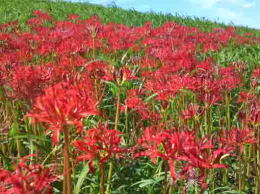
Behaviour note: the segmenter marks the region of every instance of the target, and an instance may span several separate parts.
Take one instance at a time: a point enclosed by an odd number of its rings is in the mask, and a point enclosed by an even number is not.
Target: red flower
[[[79,151],[83,152],[83,154],[77,157],[77,161],[88,160],[89,162],[90,168],[93,172],[94,171],[93,162],[96,158],[99,162],[99,164],[105,163],[108,159],[124,151],[124,149],[120,147],[121,141],[121,132],[120,132],[116,130],[108,129],[108,127],[106,124],[104,127],[100,125],[98,128],[94,128],[87,131],[85,136],[83,140],[75,140],[74,145],[78,150]]]
[[[256,96],[253,94],[249,92],[240,92],[239,95],[239,97],[237,101],[239,103],[250,103],[255,100]]]
[[[113,72],[113,77],[114,81],[115,81],[119,84],[123,84],[125,81],[129,81],[133,79],[137,79],[137,77],[133,75],[132,74],[131,70],[125,67],[123,67],[119,69],[114,69]]]
[[[86,72],[90,78],[91,79],[96,79],[100,80],[101,79],[107,81],[114,79],[112,78],[111,67],[107,64],[102,61],[95,61],[93,62],[88,63],[85,65],[86,69],[85,67]]]
[[[247,128],[245,129],[240,129],[234,128],[230,130],[222,130],[222,134],[218,137],[218,142],[220,143],[220,147],[231,150],[234,150],[238,148],[241,153],[243,150],[243,146],[247,144],[252,144],[257,143],[257,140],[255,139],[253,131]]]
[[[31,66],[19,66],[14,69],[11,82],[10,81],[10,85],[12,88],[11,96],[14,98],[22,99],[24,100],[31,105],[34,102],[35,98],[43,94],[43,90],[46,86],[50,84],[54,78],[55,77],[52,77],[53,70],[51,69],[46,65],[47,66],[35,66],[37,67]]]
[[[231,91],[235,88],[239,86],[240,83],[241,85],[241,81],[238,74],[235,71],[235,67],[233,66],[229,66],[231,67],[224,67],[219,69],[219,71],[221,78],[219,83],[221,88],[222,89],[226,91]]]
[[[58,143],[59,139],[59,135],[62,131],[65,125],[75,125],[80,133],[83,128],[82,124],[81,119],[87,116],[94,115],[98,114],[97,106],[97,102],[94,97],[92,92],[91,86],[87,83],[78,83],[72,84],[74,83],[68,82],[62,82],[50,87],[45,90],[45,94],[37,98],[32,110],[26,117],[31,117],[34,124],[35,120],[42,122],[47,124],[47,130],[53,130],[52,139],[54,143]]]
[[[199,106],[197,105],[191,104],[183,111],[182,115],[184,119],[190,119],[196,116],[197,112],[198,114]]]
[[[249,120],[253,123],[259,124],[260,122],[260,100],[259,98],[254,101],[256,102],[253,102],[250,108],[251,110]]]
[[[30,165],[26,164],[26,160],[32,155],[27,155],[29,156],[23,157],[21,162],[17,165],[15,171],[13,172],[6,170],[0,169],[0,193],[3,194],[23,194],[42,193],[46,193],[50,194],[53,193],[53,189],[51,185],[51,183],[57,180],[57,177],[54,175],[52,175],[51,169],[47,169],[42,166],[43,165],[36,164],[32,164]]]
[[[151,115],[149,112],[148,106],[138,97],[130,96],[125,100],[125,106],[123,106],[121,110],[124,110],[126,107],[132,109],[136,110],[143,120],[144,119],[149,119]]]
[[[138,153],[135,153],[134,157],[146,156],[150,157],[151,161],[155,163],[157,158],[161,158],[164,160],[168,161],[172,178],[175,180],[176,179],[175,164],[174,166],[175,161],[184,159],[185,155],[182,155],[187,152],[191,147],[194,141],[192,141],[194,138],[191,133],[187,133],[183,131],[179,133],[177,132],[169,132],[171,131],[160,132],[153,128],[147,128],[144,132],[142,136],[138,139],[137,152]]]
[[[252,76],[253,78],[260,79],[260,68],[257,68],[253,71]]]
[[[73,20],[79,19],[80,16],[76,14],[72,14],[68,16],[68,19]]]
[[[33,13],[33,15],[42,19],[43,20],[50,20],[53,18],[51,16],[46,13],[39,10],[34,10]]]
[[[169,167],[172,178],[175,180],[177,179],[175,162],[182,162],[182,170],[180,174],[186,174],[183,172],[193,168],[199,168],[201,172],[201,180],[204,180],[204,174],[205,169],[212,168],[225,168],[226,166],[219,163],[221,157],[228,152],[224,149],[215,149],[212,140],[207,140],[207,137],[203,138],[198,143],[195,139],[194,133],[192,132],[180,131],[182,132],[172,131],[168,131],[160,132],[155,129],[151,128],[147,128],[144,132],[142,136],[138,139],[138,143],[135,149],[138,153],[135,153],[134,157],[146,156],[150,157],[151,161],[155,163],[157,158],[160,158],[168,162]]]
[[[253,72],[251,78],[251,83],[254,88],[257,88],[260,84],[260,80],[259,82],[260,78],[260,68],[256,68]]]

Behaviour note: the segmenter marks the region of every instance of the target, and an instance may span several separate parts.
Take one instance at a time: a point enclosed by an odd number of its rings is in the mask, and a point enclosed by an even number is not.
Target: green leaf
[[[9,140],[18,139],[24,139],[37,140],[51,142],[51,140],[46,138],[47,137],[43,137],[35,135],[28,134],[24,134],[22,135],[13,135],[13,136],[8,138]]]
[[[9,136],[12,137],[17,135],[18,133],[19,135],[19,125],[17,121],[15,120],[12,124],[9,132]]]
[[[89,171],[89,167],[88,163],[86,163],[83,168],[81,172],[77,181],[76,186],[74,192],[75,194],[79,194],[85,178],[87,175]]]

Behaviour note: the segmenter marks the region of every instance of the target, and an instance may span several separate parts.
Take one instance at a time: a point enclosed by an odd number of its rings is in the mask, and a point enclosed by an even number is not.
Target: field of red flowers
[[[23,29],[17,21],[0,25],[0,193],[6,194],[59,193],[69,194],[76,193],[110,194],[115,193],[229,193],[260,193],[260,63],[248,64],[238,61],[220,64],[214,59],[214,55],[231,46],[236,47],[243,45],[255,46],[260,44],[260,38],[249,33],[240,35],[231,27],[215,29],[211,32],[205,32],[196,27],[183,26],[170,22],[155,28],[149,22],[139,27],[131,27],[115,23],[103,24],[98,17],[94,16],[87,20],[82,20],[75,14],[68,16],[67,20],[58,21],[40,10],[35,10],[32,18],[26,22],[27,26]]]

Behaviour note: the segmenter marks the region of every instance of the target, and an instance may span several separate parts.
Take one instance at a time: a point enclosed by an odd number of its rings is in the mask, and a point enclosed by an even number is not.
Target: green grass
[[[0,24],[15,20],[17,20],[23,24],[28,18],[30,18],[33,10],[38,9],[45,11],[49,13],[57,19],[65,19],[67,15],[72,13],[79,14],[82,19],[86,19],[93,15],[96,15],[100,17],[104,23],[112,22],[125,24],[131,26],[138,26],[142,25],[147,21],[151,21],[154,26],[158,26],[168,21],[173,21],[180,24],[190,26],[198,27],[205,31],[209,31],[213,28],[218,27],[225,27],[226,25],[210,21],[203,18],[191,17],[187,17],[175,15],[168,14],[154,13],[153,12],[147,13],[141,13],[134,10],[126,10],[119,8],[115,6],[106,7],[87,3],[74,3],[61,1],[37,0],[0,0]],[[252,29],[245,27],[236,27],[237,31],[240,33],[250,32],[256,35],[256,36],[260,36],[260,30]]]
[[[64,20],[68,15],[73,13],[81,16],[81,19],[87,19],[93,15],[99,16],[104,23],[112,22],[125,24],[131,26],[140,26],[149,20],[154,26],[158,26],[168,21],[173,21],[183,25],[198,27],[205,31],[210,31],[214,28],[219,27],[226,27],[226,25],[194,17],[190,17],[174,16],[169,14],[147,13],[141,13],[134,10],[125,10],[115,7],[105,7],[86,3],[54,2],[46,0],[0,0],[0,24],[12,21],[17,20],[25,27],[26,20],[32,17],[32,10],[39,9],[52,15],[55,19]],[[140,161],[122,160],[114,161],[118,163],[114,173],[112,187],[113,194],[120,193],[135,193],[159,193],[160,187],[158,183],[162,181],[164,177],[162,173],[158,171],[161,167],[152,166],[146,159]],[[240,62],[245,64],[245,69],[244,74],[246,86],[244,88],[249,88],[250,75],[253,69],[260,66],[260,45],[234,44],[230,43],[227,47],[222,48],[220,52],[210,52],[205,55],[197,56],[202,58],[210,55],[219,66],[229,66],[234,62]],[[13,153],[20,144],[21,148],[25,148],[33,151],[37,149],[43,150],[43,155],[46,156],[46,165],[52,156],[52,150],[51,141],[45,135],[39,136],[34,135],[33,128],[27,123],[23,124],[22,122],[14,120],[10,130],[8,139],[11,143],[6,144]],[[98,173],[89,175],[85,178],[88,170],[85,166],[81,165],[75,169],[77,175],[76,179],[78,182],[76,188],[84,193],[98,193],[98,184],[99,186]],[[216,131],[220,128],[217,122],[225,113],[225,107],[220,106],[219,111],[216,106],[212,111],[213,118],[212,127]],[[117,95],[118,87],[112,88],[112,84],[107,91],[111,91],[106,100],[107,105],[111,107],[109,114],[113,116],[114,98]],[[236,27],[238,33],[251,32],[256,36],[260,37],[260,30],[252,29],[244,27]],[[216,188],[216,193],[231,191],[234,185],[231,184]],[[11,169],[12,165],[8,155],[2,155],[6,161],[6,165]],[[173,102],[173,109],[178,109],[177,103],[182,99],[177,97]],[[12,111],[13,105],[11,102],[5,106],[8,108],[10,107],[10,115],[17,110]],[[55,189],[62,190],[61,183],[55,183]],[[115,61],[121,64],[122,57],[119,54]],[[237,108],[232,103],[231,110],[232,116]],[[91,125],[96,121],[85,121],[84,126]],[[20,132],[20,128],[25,129],[24,135]],[[236,91],[231,96],[236,99]],[[229,161],[232,164],[237,168],[235,162]],[[23,117],[17,113],[14,117]],[[130,86],[124,90],[129,89],[134,86]],[[155,173],[155,177],[150,175]],[[122,120],[120,124],[123,124]]]

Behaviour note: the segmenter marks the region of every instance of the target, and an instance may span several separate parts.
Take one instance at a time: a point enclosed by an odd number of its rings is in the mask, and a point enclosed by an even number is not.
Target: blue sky
[[[235,25],[241,25],[250,27],[260,29],[260,0],[68,0],[70,1],[87,2],[97,4],[106,5],[110,5],[112,1],[118,6],[122,8],[129,9],[134,9],[143,12],[147,12],[151,11],[156,12],[176,14],[187,16],[191,16],[202,17],[215,21],[219,22],[223,22],[227,24],[233,23]]]

